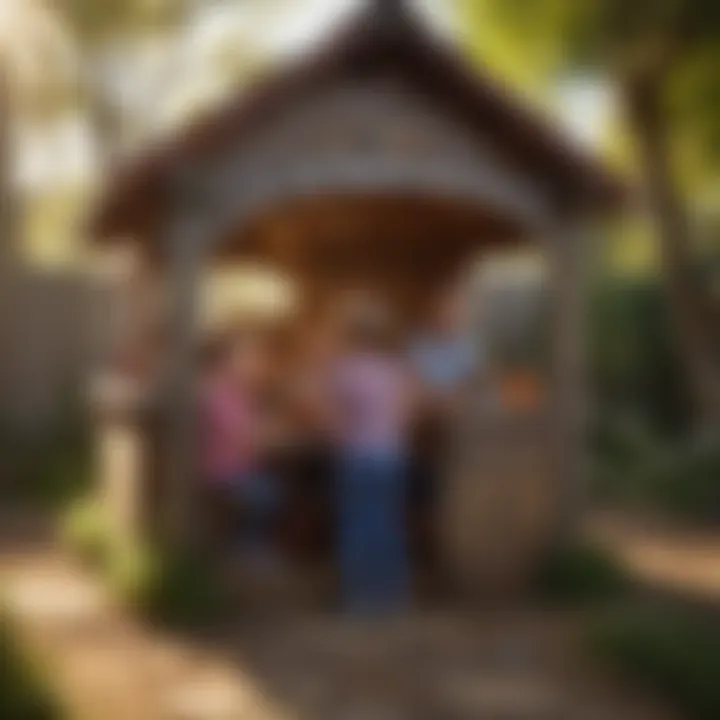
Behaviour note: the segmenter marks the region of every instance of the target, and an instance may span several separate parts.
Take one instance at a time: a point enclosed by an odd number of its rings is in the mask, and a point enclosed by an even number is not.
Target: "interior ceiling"
[[[248,259],[279,266],[299,278],[344,282],[365,277],[397,283],[426,283],[442,279],[456,270],[480,248],[517,242],[523,236],[522,228],[513,220],[471,203],[433,198],[382,196],[320,195],[289,201],[260,214],[225,238],[221,245],[221,258]]]

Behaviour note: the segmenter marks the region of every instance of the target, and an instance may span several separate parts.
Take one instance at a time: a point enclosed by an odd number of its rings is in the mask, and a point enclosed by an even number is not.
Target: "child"
[[[378,308],[365,307],[356,309],[347,320],[345,351],[338,360],[332,378],[331,406],[334,410],[339,466],[337,489],[339,509],[339,539],[342,593],[345,606],[352,611],[371,612],[397,609],[405,603],[410,581],[406,544],[405,512],[406,500],[406,430],[409,412],[408,375],[393,342],[388,320]]]
[[[231,541],[236,536],[238,519],[243,525],[240,537],[244,551],[257,559],[268,557],[271,543],[270,535],[278,500],[275,486],[263,472],[260,463],[261,446],[259,434],[258,389],[264,364],[261,346],[256,339],[246,335],[236,335],[222,340],[210,348],[207,358],[207,371],[202,390],[203,432],[203,472],[214,509],[211,532],[225,542]]]

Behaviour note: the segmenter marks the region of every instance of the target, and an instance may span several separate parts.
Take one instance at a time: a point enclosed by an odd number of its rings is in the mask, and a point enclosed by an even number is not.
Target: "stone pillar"
[[[578,230],[581,226],[574,221],[555,229],[545,238],[550,268],[550,331],[551,376],[546,397],[538,407],[530,409],[515,408],[493,402],[497,387],[479,387],[460,422],[454,456],[443,485],[440,533],[445,564],[452,580],[461,593],[481,600],[489,595],[523,590],[534,574],[540,561],[559,535],[573,529],[579,516],[582,498],[586,409],[585,346],[587,236]]]
[[[545,407],[524,415],[478,405],[467,413],[458,436],[458,447],[443,488],[441,535],[445,565],[452,587],[466,598],[481,601],[491,597],[503,597],[523,590],[532,576],[551,532],[556,504],[550,447],[548,440],[550,424]]]

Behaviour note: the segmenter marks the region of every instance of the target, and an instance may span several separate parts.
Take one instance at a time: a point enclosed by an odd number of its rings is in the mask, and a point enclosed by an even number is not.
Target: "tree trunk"
[[[681,356],[687,370],[689,383],[701,424],[706,429],[715,433],[720,432],[720,355],[709,298],[704,294],[701,281],[693,267],[689,219],[678,189],[673,180],[670,157],[669,138],[662,102],[665,73],[656,71],[646,73],[626,83],[625,90],[628,118],[635,135],[638,145],[647,198],[659,238],[667,288]]]

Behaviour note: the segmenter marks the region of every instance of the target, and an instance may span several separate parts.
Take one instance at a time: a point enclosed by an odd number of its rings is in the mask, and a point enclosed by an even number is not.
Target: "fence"
[[[84,381],[112,350],[119,337],[127,314],[122,289],[117,281],[93,276],[79,271],[24,271],[13,278],[12,291],[3,295],[10,311],[3,313],[4,323],[0,364],[0,417],[4,425],[21,429],[35,429],[44,427],[57,418],[73,394],[82,388]]]

